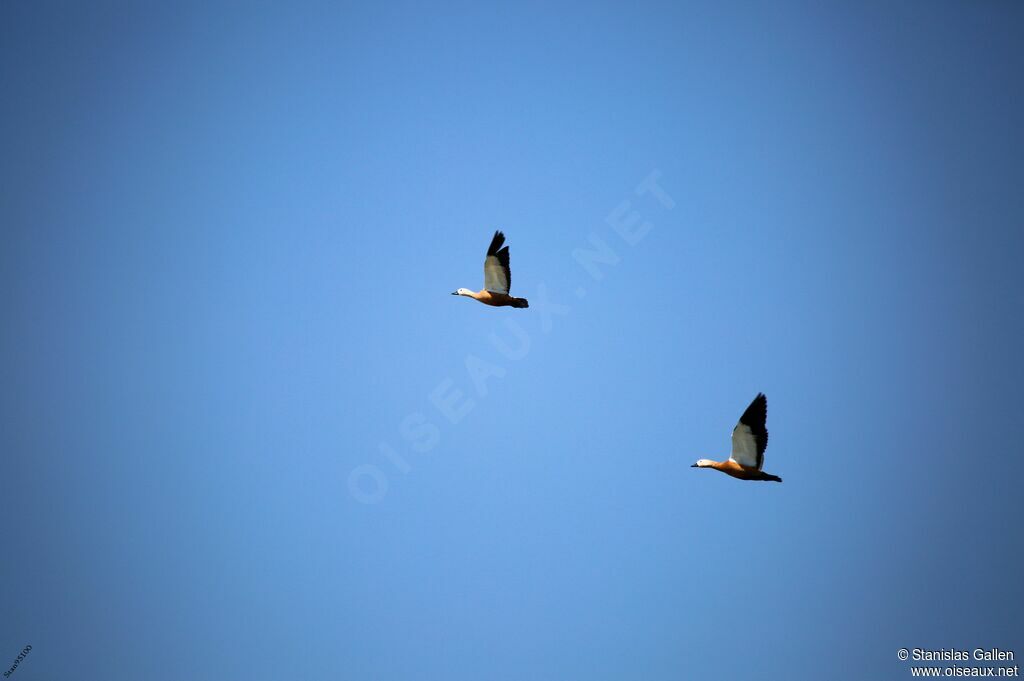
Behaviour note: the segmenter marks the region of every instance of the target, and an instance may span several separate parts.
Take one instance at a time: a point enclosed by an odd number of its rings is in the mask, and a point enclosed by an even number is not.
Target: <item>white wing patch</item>
[[[509,284],[508,277],[504,268],[497,257],[492,255],[485,258],[484,271],[485,275],[484,288],[488,292],[508,294],[509,290]]]
[[[739,422],[734,429],[732,436],[732,453],[729,459],[743,466],[751,468],[759,469],[758,462],[757,442],[749,426]]]

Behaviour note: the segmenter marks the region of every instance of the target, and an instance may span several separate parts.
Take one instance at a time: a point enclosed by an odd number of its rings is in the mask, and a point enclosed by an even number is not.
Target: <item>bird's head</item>
[[[711,467],[714,462],[708,459],[698,459],[695,463],[690,466],[699,468],[704,467]]]
[[[472,292],[468,289],[464,288],[458,288],[456,291],[452,292],[452,295],[471,296]]]

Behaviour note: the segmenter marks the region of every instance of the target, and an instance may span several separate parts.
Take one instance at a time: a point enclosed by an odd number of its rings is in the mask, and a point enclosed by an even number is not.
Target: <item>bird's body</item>
[[[508,306],[518,308],[526,308],[530,305],[525,298],[517,298],[510,295],[511,275],[509,261],[509,250],[507,246],[502,247],[505,238],[502,232],[496,231],[493,237],[485,258],[484,268],[485,280],[483,289],[479,291],[474,291],[464,288],[458,289],[451,294],[472,298],[487,305],[497,307]]]
[[[497,307],[508,306],[522,308],[528,307],[528,302],[526,299],[516,298],[504,293],[499,293],[482,290],[478,292],[471,292],[460,294],[474,299],[484,304]]]
[[[757,469],[744,466],[735,462],[730,459],[722,462],[715,461],[711,461],[709,465],[700,467],[708,467],[716,469],[732,477],[743,480],[772,481],[782,482],[781,478],[764,472]]]
[[[699,459],[692,467],[705,468],[712,468],[738,479],[747,480],[783,482],[781,478],[763,471],[764,452],[768,441],[768,432],[766,428],[767,408],[766,396],[760,392],[750,404],[735,427],[732,434],[732,454],[728,460],[720,462],[707,459]]]

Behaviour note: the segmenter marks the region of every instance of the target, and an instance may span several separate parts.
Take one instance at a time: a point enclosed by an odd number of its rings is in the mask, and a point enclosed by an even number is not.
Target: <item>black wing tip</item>
[[[756,423],[763,426],[766,420],[767,412],[767,399],[764,393],[759,392],[746,409],[740,421],[747,425],[754,425]]]
[[[498,251],[502,246],[505,240],[505,236],[502,231],[496,230],[493,237],[487,252],[487,256],[496,255]],[[504,248],[507,252],[507,247]]]
[[[768,443],[768,432],[766,427],[767,413],[767,399],[764,393],[759,392],[744,412],[739,422],[749,427],[757,444],[759,462],[763,464],[763,455]]]

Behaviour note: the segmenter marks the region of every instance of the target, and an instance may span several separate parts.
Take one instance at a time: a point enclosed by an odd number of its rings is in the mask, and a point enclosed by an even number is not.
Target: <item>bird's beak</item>
[[[697,467],[699,466],[695,463],[690,466],[692,467]]]
[[[458,292],[456,291],[454,291],[450,294],[453,295],[458,295]]]

